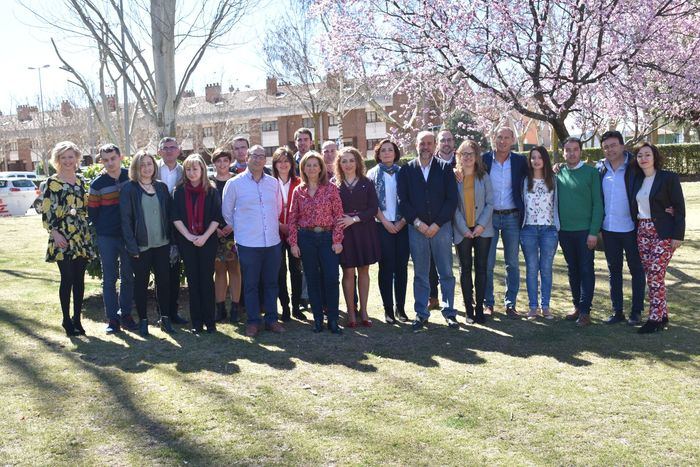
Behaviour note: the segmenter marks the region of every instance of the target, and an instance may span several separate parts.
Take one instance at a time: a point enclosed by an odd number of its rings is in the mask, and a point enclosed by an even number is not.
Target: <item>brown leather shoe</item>
[[[591,321],[590,314],[580,314],[576,322],[576,326],[579,327],[585,327],[591,325]]]
[[[248,337],[255,337],[259,332],[259,326],[256,324],[252,323],[246,325],[245,335]]]
[[[265,323],[265,330],[270,331],[274,333],[283,333],[286,331],[282,324],[278,322],[274,322],[272,323]]]
[[[506,314],[508,318],[513,319],[521,319],[522,315],[513,307],[507,307],[506,310]]]
[[[578,320],[580,313],[577,307],[572,312],[568,313],[565,318],[567,320],[574,321]]]
[[[430,297],[429,300],[428,309],[433,310],[439,309],[440,308],[440,304],[438,299],[435,297]]]

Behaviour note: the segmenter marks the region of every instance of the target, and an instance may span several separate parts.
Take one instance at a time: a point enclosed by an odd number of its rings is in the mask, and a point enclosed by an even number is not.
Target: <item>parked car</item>
[[[35,185],[32,180],[17,178],[0,178],[0,197],[3,203],[7,205],[7,209],[10,214],[14,216],[20,216],[26,214],[27,210],[32,206],[40,192]]]
[[[8,179],[13,178],[11,179],[21,178],[33,180],[39,179],[36,173],[27,171],[10,171],[8,172],[0,172],[0,178],[4,179]]]

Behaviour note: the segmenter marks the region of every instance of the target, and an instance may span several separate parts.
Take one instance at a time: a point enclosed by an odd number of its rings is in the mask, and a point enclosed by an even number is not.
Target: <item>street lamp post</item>
[[[33,67],[28,67],[29,70],[36,70],[38,74],[40,97],[41,124],[41,128],[42,162],[43,166],[44,174],[48,176],[48,163],[44,153],[45,153],[45,148],[42,146],[45,146],[45,120],[43,102],[43,91],[41,75],[41,70],[50,67],[49,63],[41,66]]]

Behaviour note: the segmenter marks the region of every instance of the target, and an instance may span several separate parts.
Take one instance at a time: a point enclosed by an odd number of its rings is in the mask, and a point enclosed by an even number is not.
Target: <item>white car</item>
[[[13,216],[20,216],[25,215],[28,210],[33,204],[40,192],[32,181],[28,179],[12,178],[0,178],[0,205],[5,205],[6,212]]]
[[[33,172],[23,171],[12,171],[10,172],[0,172],[0,179],[11,179],[9,178],[15,179],[20,178],[33,180],[37,180],[38,178],[37,174]]]

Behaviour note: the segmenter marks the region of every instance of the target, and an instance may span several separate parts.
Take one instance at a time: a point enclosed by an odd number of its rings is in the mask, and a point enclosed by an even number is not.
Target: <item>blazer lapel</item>
[[[649,196],[650,200],[653,199],[661,187],[663,183],[665,177],[664,176],[661,172],[657,172],[651,187]]]

